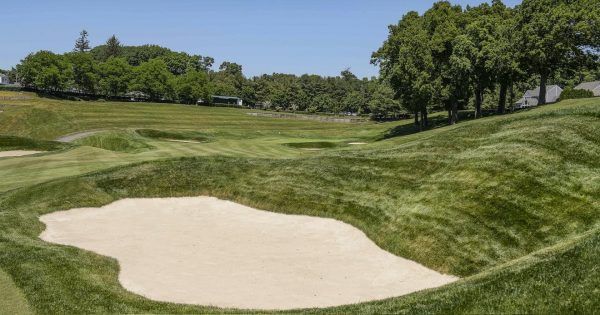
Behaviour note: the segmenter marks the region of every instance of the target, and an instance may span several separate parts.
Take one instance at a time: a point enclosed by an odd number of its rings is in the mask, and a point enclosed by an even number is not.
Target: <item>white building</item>
[[[0,84],[10,84],[8,76],[4,74],[0,74]]]
[[[594,82],[586,82],[582,83],[575,87],[576,90],[586,90],[591,91],[594,95],[595,96],[600,96],[600,81],[596,81]]]
[[[515,104],[515,108],[519,109],[524,108],[537,106],[539,103],[539,99],[540,87],[535,88],[537,89],[527,91],[522,98],[518,100]],[[563,89],[556,85],[548,85],[546,91],[546,103],[553,103],[558,101],[563,90]]]

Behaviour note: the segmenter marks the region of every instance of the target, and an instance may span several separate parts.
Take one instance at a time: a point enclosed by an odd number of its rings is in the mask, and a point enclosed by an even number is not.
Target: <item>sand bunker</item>
[[[43,151],[20,150],[19,150],[14,150],[10,151],[0,151],[0,158],[5,157],[17,157],[22,156],[31,155],[43,152]]]
[[[351,145],[365,145],[368,143],[364,142],[351,142],[347,144]]]
[[[266,309],[283,309],[332,306],[397,296],[455,281],[456,277],[440,274],[412,261],[395,256],[379,248],[358,229],[336,220],[304,216],[277,214],[210,197],[190,197],[186,198],[141,199],[124,199],[100,208],[84,208],[52,213],[41,217],[47,228],[40,236],[43,240],[60,244],[72,245],[115,258],[120,262],[119,280],[126,289],[155,300],[226,307]]]

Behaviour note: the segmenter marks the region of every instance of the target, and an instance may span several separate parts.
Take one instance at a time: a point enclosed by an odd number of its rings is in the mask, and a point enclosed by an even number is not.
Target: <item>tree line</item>
[[[308,74],[300,76],[276,73],[248,78],[243,74],[242,66],[233,62],[223,62],[217,69],[213,69],[214,59],[210,57],[179,52],[155,45],[123,46],[114,34],[102,45],[90,48],[88,34],[84,29],[76,40],[73,51],[63,54],[43,50],[28,55],[10,72],[20,84],[31,89],[53,93],[68,91],[108,97],[123,96],[131,92],[141,92],[150,99],[175,101],[192,104],[200,100],[210,102],[212,95],[236,96],[242,98],[245,104],[273,110],[330,113],[350,113],[370,115],[377,119],[398,118],[406,112],[393,97],[393,92],[388,84],[376,78],[358,78],[348,69],[341,72],[339,76],[329,77]]]
[[[514,102],[515,93],[522,93],[524,87],[540,86],[539,103],[545,104],[547,83],[573,84],[575,80],[600,79],[598,60],[600,44],[600,7],[597,0],[525,0],[514,8],[507,7],[499,0],[493,0],[491,4],[485,3],[475,7],[462,8],[447,1],[439,1],[423,14],[409,12],[395,25],[390,25],[388,38],[372,56],[372,63],[379,66],[381,77],[389,83],[394,92],[394,96],[405,110],[414,114],[416,124],[423,128],[428,126],[427,112],[447,110],[450,124],[457,123],[458,110],[473,107],[477,118],[482,115],[482,106],[487,98],[493,99],[498,113],[505,113],[507,101]]]

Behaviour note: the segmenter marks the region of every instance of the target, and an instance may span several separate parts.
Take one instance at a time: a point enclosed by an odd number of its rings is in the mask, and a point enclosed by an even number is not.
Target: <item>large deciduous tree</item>
[[[167,67],[164,61],[160,59],[152,59],[144,63],[134,69],[134,77],[130,86],[130,90],[140,91],[143,92],[153,99],[157,99],[168,98],[172,96],[174,91],[173,84],[173,76]]]
[[[112,57],[105,62],[100,64],[98,68],[99,70],[99,89],[102,94],[108,96],[116,96],[125,94],[132,78],[132,68],[124,58],[116,58]]]
[[[566,67],[573,69],[584,66],[591,54],[595,54],[600,46],[597,35],[599,26],[598,21],[600,17],[590,15],[590,11],[598,13],[598,1],[578,0],[524,0],[518,9],[517,20],[517,27],[519,34],[518,46],[522,53],[523,65],[527,67],[530,72],[540,76],[540,85],[539,104],[546,104],[546,89],[548,81],[559,69]]]
[[[91,55],[87,53],[75,52],[66,55],[66,59],[69,63],[71,65],[74,88],[82,92],[88,93],[92,94],[96,92],[97,80],[98,80],[96,64]]]

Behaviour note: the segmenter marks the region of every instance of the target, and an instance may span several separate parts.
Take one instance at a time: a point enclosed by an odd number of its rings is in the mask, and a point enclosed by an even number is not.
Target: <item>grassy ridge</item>
[[[29,150],[52,151],[59,150],[68,148],[72,147],[70,145],[58,142],[52,141],[38,140],[22,137],[12,136],[0,135],[0,151],[17,150]]]
[[[0,269],[0,290],[1,294],[0,305],[0,314],[32,314],[31,310],[24,295],[18,287],[16,287],[11,278],[5,272]]]
[[[468,278],[445,287],[378,302],[314,311],[323,313],[356,312],[386,313],[391,312],[516,312],[589,311],[598,308],[598,263],[600,208],[600,105],[596,99],[567,102],[513,115],[490,118],[391,139],[364,146],[336,148],[315,155],[283,144],[299,140],[292,128],[279,130],[271,124],[263,130],[234,129],[207,128],[215,141],[203,144],[183,144],[148,140],[157,149],[131,154],[82,147],[54,157],[12,159],[13,176],[35,173],[36,164],[43,168],[60,165],[63,171],[42,179],[59,179],[29,187],[5,185],[14,190],[0,194],[0,268],[7,272],[35,309],[42,313],[139,312],[213,312],[217,309],[153,302],[127,292],[118,285],[116,261],[70,247],[51,245],[36,239],[43,227],[37,218],[41,214],[57,210],[86,206],[99,206],[124,197],[212,195],[262,209],[286,213],[306,214],[340,219],[361,229],[382,248],[435,269]],[[303,126],[312,137],[303,142],[337,142],[381,135],[389,125],[363,125],[367,130],[352,131],[343,126]],[[97,164],[87,170],[103,170],[78,177],[61,178],[82,173],[83,161]]]
[[[107,131],[94,134],[84,138],[74,141],[75,144],[94,147],[112,151],[135,153],[154,148],[145,142],[140,136],[133,132],[129,131]]]

